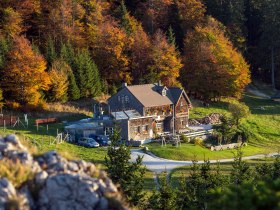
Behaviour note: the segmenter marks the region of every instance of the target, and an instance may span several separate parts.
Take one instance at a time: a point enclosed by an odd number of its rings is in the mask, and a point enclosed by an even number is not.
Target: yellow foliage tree
[[[28,105],[37,106],[41,97],[40,90],[47,90],[49,86],[50,82],[49,75],[45,72],[46,68],[46,63],[43,57],[33,51],[29,41],[25,37],[21,36],[16,36],[13,41],[13,46],[7,57],[7,62],[4,69],[1,82],[3,87],[3,90],[6,97],[5,99],[12,99],[18,102],[22,105]]]
[[[237,98],[241,97],[243,91],[246,85],[250,83],[250,75],[249,66],[246,62],[241,53],[237,51],[229,40],[224,34],[223,25],[209,16],[207,26],[197,26],[194,31],[188,34],[185,40],[185,54],[184,61],[185,67],[181,73],[181,77],[183,84],[188,90],[196,93],[200,97],[207,99],[219,98],[223,96],[237,97]]]
[[[20,14],[12,9],[13,8],[9,7],[3,10],[3,19],[1,22],[3,23],[0,23],[2,27],[0,27],[0,31],[3,35],[11,37],[15,37],[15,36],[20,34],[23,30],[22,25],[22,19]]]
[[[150,82],[155,82],[159,80],[161,80],[164,85],[169,86],[178,86],[180,85],[177,79],[179,76],[180,69],[183,67],[179,54],[176,50],[175,46],[169,43],[168,42],[165,36],[161,31],[157,31],[153,38],[151,48],[151,52],[150,54],[151,58],[151,63],[148,67],[149,72],[148,76],[148,80],[150,80]]]
[[[53,62],[51,69],[49,73],[51,83],[49,91],[50,99],[53,101],[57,101],[66,102],[68,98],[67,94],[69,82],[68,81],[68,72],[71,71],[70,67],[65,62],[61,60],[58,60]]]

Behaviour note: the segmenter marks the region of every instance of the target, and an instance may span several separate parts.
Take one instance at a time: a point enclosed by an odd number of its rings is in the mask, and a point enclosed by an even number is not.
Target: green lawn
[[[263,99],[249,94],[245,94],[242,100],[244,102],[249,106],[252,114],[247,119],[242,122],[245,127],[253,134],[249,141],[249,145],[243,148],[244,155],[247,156],[257,154],[266,154],[272,152],[276,152],[280,151],[280,103],[267,99]],[[169,159],[180,160],[192,160],[195,156],[199,160],[203,160],[204,158],[215,159],[229,158],[233,156],[233,150],[225,151],[211,151],[205,148],[191,144],[182,144],[182,146],[178,148],[170,145],[162,148],[160,144],[153,143],[148,145],[151,152],[158,156]],[[222,102],[212,103],[209,108],[203,107],[201,103],[194,101],[194,108],[190,112],[190,118],[200,118],[206,116],[211,113],[222,113],[228,115],[230,114],[227,110],[228,104],[227,100],[223,100]]]

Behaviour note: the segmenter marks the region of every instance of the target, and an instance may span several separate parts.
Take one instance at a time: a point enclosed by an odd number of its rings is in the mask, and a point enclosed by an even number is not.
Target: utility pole
[[[275,68],[274,53],[274,48],[272,45],[271,52],[271,66],[272,64],[271,69],[271,74],[272,88],[275,89]]]

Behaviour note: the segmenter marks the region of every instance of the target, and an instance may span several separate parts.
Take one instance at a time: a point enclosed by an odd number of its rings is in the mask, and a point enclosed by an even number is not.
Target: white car
[[[83,137],[78,140],[78,145],[85,146],[83,147],[95,148],[100,146],[98,142],[97,142],[93,139],[91,138]]]

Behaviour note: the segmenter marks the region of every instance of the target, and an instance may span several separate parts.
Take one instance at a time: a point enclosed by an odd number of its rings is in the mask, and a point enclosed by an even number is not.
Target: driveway
[[[156,156],[152,154],[147,154],[142,151],[138,149],[132,149],[131,152],[131,161],[135,161],[138,156],[143,156],[143,162],[142,160],[143,165],[145,165],[148,170],[158,173],[166,171],[167,172],[169,172],[178,167],[180,167],[193,164],[192,163],[192,161],[180,161],[164,159]],[[243,160],[256,159],[257,159],[274,156],[274,155],[278,155],[278,153],[271,153],[269,154],[263,154],[245,157],[243,157]],[[219,163],[228,162],[232,162],[233,158],[229,159],[222,159],[218,161],[216,160],[210,160],[211,163],[221,162]],[[198,161],[199,165],[205,161]]]

